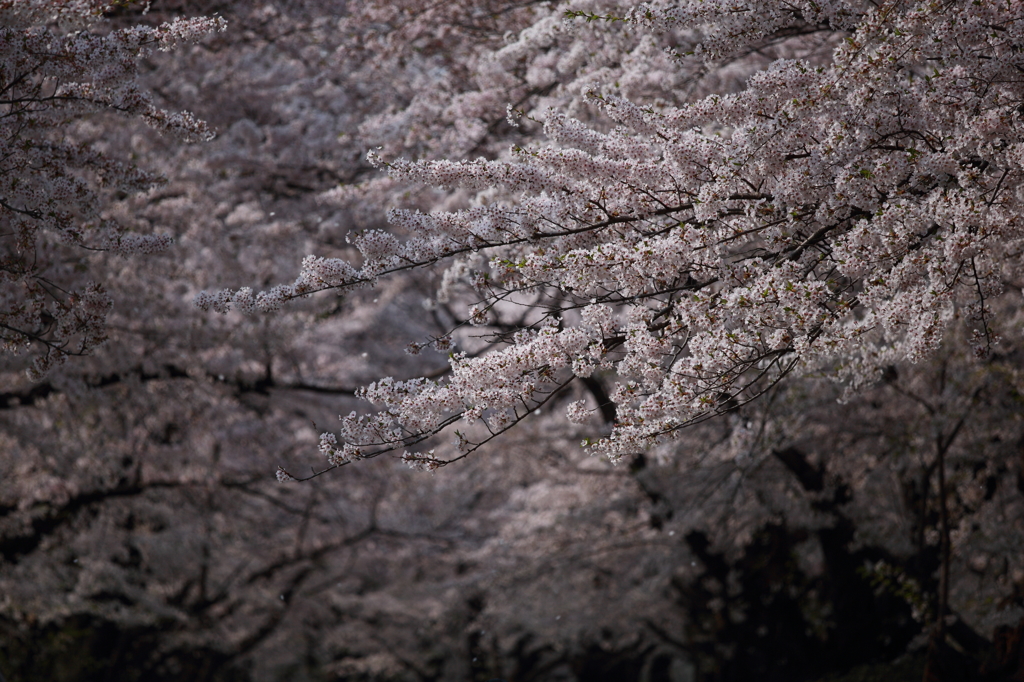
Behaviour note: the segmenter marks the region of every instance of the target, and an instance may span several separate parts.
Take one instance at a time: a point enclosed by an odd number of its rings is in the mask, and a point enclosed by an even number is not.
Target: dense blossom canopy
[[[159,681],[165,675],[259,680],[626,679],[624,660],[639,679],[806,679],[920,651],[922,624],[941,626],[981,664],[983,635],[1024,615],[1024,436],[1019,209],[1020,10],[1017,3],[832,3],[473,0],[462,2],[303,0],[225,3],[220,0],[0,0],[0,338],[0,673],[10,679],[95,677],[101,646],[90,634],[115,631],[106,665]],[[273,478],[303,478],[312,458],[314,471],[368,459],[305,485],[278,485]],[[479,448],[493,446],[432,477],[419,475]]]
[[[592,447],[613,459],[673,437],[680,428],[752,400],[788,373],[826,373],[855,390],[900,360],[919,361],[935,351],[952,319],[968,320],[977,354],[986,355],[998,340],[989,302],[1019,277],[1022,235],[1020,184],[1024,147],[1019,131],[1024,88],[1021,72],[1024,9],[1012,2],[766,3],[664,2],[618,7],[582,1],[552,8],[515,40],[482,59],[477,99],[499,92],[522,66],[537,90],[560,93],[561,100],[530,108],[509,101],[508,124],[527,120],[543,132],[497,158],[469,160],[367,158],[394,180],[459,191],[470,203],[456,210],[392,209],[390,231],[368,230],[349,236],[362,260],[309,256],[295,282],[257,293],[248,288],[200,294],[196,302],[206,309],[275,312],[290,299],[325,290],[367,286],[394,272],[449,262],[442,299],[461,286],[462,319],[490,342],[486,351],[452,350],[450,376],[440,380],[376,381],[363,396],[384,409],[373,416],[347,415],[339,435],[325,434],[320,447],[333,466],[417,443],[457,423],[456,445],[465,454],[524,418],[573,378],[614,371],[614,427]],[[652,68],[645,52],[661,70],[677,69],[692,84],[713,68],[745,67],[750,77],[732,90],[655,93],[623,93]],[[583,68],[596,33],[595,53],[632,46],[614,65]],[[432,468],[446,461],[429,452],[406,452],[410,464]],[[754,69],[747,56],[771,49],[782,56]],[[526,305],[537,313],[510,323],[509,309]],[[459,339],[444,337],[427,340],[446,353]],[[575,402],[569,417],[585,420],[585,408]]]

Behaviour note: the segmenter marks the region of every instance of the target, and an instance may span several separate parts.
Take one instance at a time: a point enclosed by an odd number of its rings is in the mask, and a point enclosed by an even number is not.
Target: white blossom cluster
[[[370,231],[351,238],[362,255],[361,267],[309,257],[297,282],[268,291],[265,310],[318,289],[368,285],[386,274],[473,252],[488,255],[482,306],[535,291],[550,323],[502,333],[503,347],[477,357],[453,354],[451,377],[440,381],[377,381],[363,396],[385,410],[374,416],[344,418],[340,438],[372,453],[408,446],[461,421],[469,425],[500,412],[521,420],[570,378],[614,371],[615,428],[594,449],[614,459],[673,436],[681,427],[745,403],[790,372],[824,372],[855,387],[874,380],[887,363],[925,358],[938,347],[951,320],[963,315],[977,323],[977,352],[986,353],[997,339],[984,303],[1001,292],[1004,276],[1016,272],[1023,242],[1020,183],[1024,146],[1020,132],[1024,7],[984,0],[968,5],[900,2],[880,8],[857,2],[752,3],[665,1],[609,10],[579,4],[565,12],[571,22],[585,23],[589,36],[567,35],[562,15],[546,14],[486,60],[495,75],[526,67],[526,82],[541,89],[578,61],[577,42],[603,30],[609,50],[631,46],[615,78],[641,78],[655,37],[673,31],[686,49],[671,56],[688,79],[705,65],[743,55],[779,37],[806,31],[831,35],[826,57],[782,57],[750,74],[743,86],[672,103],[632,98],[601,82],[599,69],[565,90],[564,108],[535,108],[518,120],[541,124],[548,144],[517,145],[502,159],[389,161],[374,151],[368,158],[396,181],[490,196],[490,200],[456,211],[393,210],[388,217],[398,235]],[[241,293],[201,294],[198,305],[223,310]],[[457,437],[463,453],[480,443]]]

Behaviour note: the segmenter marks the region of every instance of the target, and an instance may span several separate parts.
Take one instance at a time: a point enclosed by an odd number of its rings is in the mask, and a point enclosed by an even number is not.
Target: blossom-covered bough
[[[86,354],[106,339],[106,318],[112,302],[100,283],[88,281],[81,273],[88,270],[88,252],[107,251],[124,256],[162,251],[172,242],[168,235],[138,233],[106,211],[108,195],[140,193],[160,183],[160,177],[75,140],[67,125],[94,113],[113,112],[142,120],[154,128],[187,139],[209,139],[213,134],[188,112],[173,113],[154,105],[153,96],[138,83],[138,61],[153,50],[168,50],[182,42],[192,42],[225,26],[221,19],[180,19],[155,28],[140,26],[107,32],[91,31],[111,3],[101,0],[7,0],[0,2],[0,347],[4,353],[18,353],[30,345],[35,358],[30,373],[37,380],[72,355]]]
[[[321,437],[321,449],[331,466],[412,447],[446,430],[453,430],[460,458],[516,424],[578,377],[614,376],[612,429],[589,447],[613,460],[663,441],[691,423],[738,408],[793,371],[831,376],[855,391],[898,361],[924,359],[938,347],[952,319],[968,320],[977,354],[988,354],[998,338],[988,302],[1020,278],[1024,152],[1020,128],[1024,89],[1024,8],[1017,3],[980,2],[660,2],[608,9],[587,2],[554,8],[534,25],[571,32],[574,24],[605,25],[612,42],[631,32],[668,45],[680,69],[696,73],[767,45],[814,36],[830,48],[823,57],[779,59],[752,74],[742,88],[680,101],[632,101],[598,78],[565,89],[574,117],[557,108],[509,109],[509,124],[541,125],[547,142],[523,142],[501,158],[468,161],[383,159],[372,151],[368,159],[396,180],[447,189],[475,199],[458,211],[391,210],[392,230],[351,235],[363,262],[308,257],[296,282],[256,294],[247,288],[200,294],[201,308],[274,311],[290,299],[321,291],[367,286],[397,271],[448,264],[443,295],[456,298],[464,313],[456,338],[468,339],[473,325],[488,343],[473,352],[450,352],[451,374],[439,380],[377,381],[361,395],[383,409],[373,414],[343,416],[340,432]],[[433,469],[453,459],[407,449],[402,457],[415,467]],[[577,400],[568,409],[570,419],[585,422],[592,408]],[[620,74],[645,69],[642,60],[622,60]],[[525,306],[534,313],[509,326],[511,311]],[[446,351],[453,338],[426,341]],[[546,57],[551,41],[531,54]]]

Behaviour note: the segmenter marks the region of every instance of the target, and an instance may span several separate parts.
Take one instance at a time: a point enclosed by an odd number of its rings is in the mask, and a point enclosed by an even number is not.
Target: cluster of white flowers
[[[577,424],[582,424],[587,422],[591,416],[591,411],[586,408],[586,400],[579,400],[569,404],[567,408],[567,417],[570,422]]]
[[[435,455],[433,449],[424,453],[404,452],[402,456],[402,461],[415,470],[433,472],[445,463]]]
[[[1021,121],[1024,6],[982,0],[968,5],[903,2],[877,9],[850,1],[786,3],[662,0],[632,7],[572,3],[566,15],[587,28],[568,32],[561,12],[550,12],[485,59],[492,89],[519,78],[536,90],[555,86],[572,69],[585,70],[580,41],[593,39],[619,59],[615,70],[594,67],[561,90],[562,100],[525,109],[517,102],[505,110],[522,126],[540,123],[549,142],[515,146],[505,158],[453,161],[367,158],[400,183],[418,183],[487,197],[457,211],[391,211],[389,219],[407,239],[372,231],[352,237],[363,257],[363,267],[306,260],[303,276],[316,288],[361,286],[397,269],[429,266],[456,255],[445,299],[466,270],[461,254],[484,252],[490,259],[485,287],[476,287],[472,321],[513,293],[535,292],[558,326],[530,325],[518,334],[503,331],[505,346],[476,358],[453,354],[451,377],[439,382],[377,382],[364,397],[385,408],[379,415],[346,421],[341,437],[359,446],[394,449],[453,425],[500,413],[521,419],[571,377],[613,370],[622,380],[612,395],[618,417],[612,433],[594,447],[611,458],[655,444],[687,425],[752,399],[793,370],[824,372],[855,387],[874,380],[885,362],[922,359],[935,351],[960,307],[977,327],[976,342],[988,348],[998,339],[984,301],[1000,293],[1003,274],[1017,270],[1024,239],[1019,181],[1024,175]],[[697,79],[708,62],[748,64],[745,82],[703,83],[698,96],[676,101],[631,96],[644,88],[611,87],[600,75],[634,84],[651,65]],[[777,60],[760,65],[747,58],[767,43],[789,40]],[[677,47],[667,65],[653,48],[662,34],[672,34]],[[271,290],[275,302],[309,292],[288,287]],[[812,27],[821,39],[788,38]],[[197,302],[216,308],[208,294]]]
[[[298,480],[282,468],[277,468],[275,475],[277,480],[282,483],[293,482]]]
[[[159,51],[169,51],[183,43],[192,43],[214,32],[222,32],[226,30],[227,24],[221,17],[200,17],[198,18],[179,18],[156,28],[154,33]]]

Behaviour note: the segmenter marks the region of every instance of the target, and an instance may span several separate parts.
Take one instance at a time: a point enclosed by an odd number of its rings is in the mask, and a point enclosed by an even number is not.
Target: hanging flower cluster
[[[673,437],[680,428],[747,403],[790,372],[824,372],[854,388],[876,379],[884,365],[929,356],[957,315],[974,322],[976,352],[985,355],[998,340],[986,302],[1003,292],[1003,281],[1019,281],[1024,235],[1024,139],[1020,127],[1024,96],[1024,5],[986,0],[963,4],[896,0],[878,5],[850,0],[788,3],[667,0],[611,9],[576,2],[560,16],[553,10],[488,59],[492,69],[527,69],[559,71],[581,47],[565,38],[581,26],[610,35],[604,46],[627,46],[614,77],[636,81],[646,66],[640,47],[674,35],[670,61],[691,75],[785,41],[790,53],[748,74],[742,86],[674,102],[631,99],[593,74],[566,91],[566,106],[496,112],[542,126],[541,138],[515,146],[503,158],[454,161],[367,158],[393,179],[488,197],[462,210],[425,212],[395,209],[388,216],[395,233],[369,232],[351,237],[363,257],[360,264],[309,257],[297,281],[255,296],[255,308],[272,311],[288,299],[322,290],[366,286],[395,271],[450,264],[464,270],[467,254],[487,257],[467,292],[468,321],[485,327],[505,302],[529,295],[538,314],[515,330],[493,326],[494,349],[480,354],[451,353],[451,374],[442,380],[376,381],[362,394],[382,411],[343,418],[341,431],[321,446],[332,465],[407,448],[450,428],[462,456],[526,417],[576,377],[618,380],[609,394],[616,415],[611,433],[591,446],[611,460]],[[200,295],[203,308],[252,310],[252,292],[246,289]],[[405,454],[406,461],[428,469],[440,465],[436,455]],[[586,421],[586,410],[578,401],[568,408],[571,421]],[[800,46],[810,41],[829,49],[800,57]],[[466,435],[479,421],[482,437]]]

